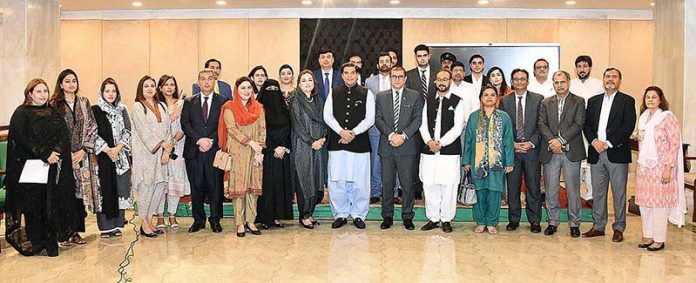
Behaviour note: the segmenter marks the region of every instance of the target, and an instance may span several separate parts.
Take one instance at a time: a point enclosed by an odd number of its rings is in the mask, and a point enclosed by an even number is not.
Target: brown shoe
[[[613,237],[612,236],[612,241],[618,243],[623,241],[624,239],[623,234],[622,232],[618,230],[614,230]]]
[[[582,234],[582,237],[585,238],[590,238],[595,237],[602,236],[606,235],[604,231],[597,230],[593,228],[590,229],[590,230]]]

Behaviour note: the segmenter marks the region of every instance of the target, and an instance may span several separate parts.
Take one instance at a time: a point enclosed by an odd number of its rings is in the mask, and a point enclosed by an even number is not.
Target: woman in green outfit
[[[505,175],[513,170],[514,160],[513,136],[511,118],[503,111],[496,109],[498,98],[497,90],[492,85],[487,85],[482,88],[479,98],[484,106],[470,115],[467,123],[462,161],[465,171],[470,172],[476,189],[477,201],[473,209],[474,219],[477,225],[474,231],[482,234],[486,229],[492,236],[498,233],[496,226],[499,221],[501,195],[505,187]]]

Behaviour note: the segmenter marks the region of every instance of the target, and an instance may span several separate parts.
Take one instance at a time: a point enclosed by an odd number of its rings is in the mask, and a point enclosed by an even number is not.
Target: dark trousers
[[[414,216],[413,210],[415,195],[415,183],[417,170],[417,166],[414,167],[418,159],[419,154],[413,154],[415,155],[399,156],[380,157],[381,168],[382,188],[382,218],[393,217],[394,207],[394,190],[397,174],[401,185],[402,193],[402,219],[405,220],[407,219],[412,220]]]
[[[515,162],[513,171],[506,176],[508,184],[508,193],[507,197],[508,205],[508,216],[510,222],[519,222],[521,217],[521,190],[523,175],[526,187],[526,212],[528,223],[540,223],[541,219],[541,207],[542,199],[539,185],[540,181],[541,163],[528,157],[527,154],[515,153]]]
[[[214,157],[217,150],[214,148],[206,152],[198,152],[195,158],[185,160],[187,173],[191,189],[192,211],[194,223],[204,223],[206,216],[204,208],[204,201],[207,194],[210,207],[210,215],[209,219],[210,223],[218,223],[222,217],[223,208],[222,204],[223,198],[222,171],[213,166]]]

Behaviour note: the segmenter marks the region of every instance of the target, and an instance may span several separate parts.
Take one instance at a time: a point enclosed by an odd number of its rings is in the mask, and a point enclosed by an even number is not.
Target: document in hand
[[[30,159],[25,162],[20,178],[19,183],[47,184],[50,166],[39,159]]]

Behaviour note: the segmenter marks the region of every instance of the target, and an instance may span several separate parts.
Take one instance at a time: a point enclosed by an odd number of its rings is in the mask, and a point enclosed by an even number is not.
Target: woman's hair
[[[137,87],[136,93],[135,102],[139,102],[144,105],[146,104],[144,104],[146,100],[144,96],[143,88],[146,81],[150,80],[154,83],[156,84],[156,82],[153,78],[148,75],[144,75],[140,80]],[[154,99],[157,103],[159,100],[155,94]],[[144,112],[147,113],[147,107],[144,107]]]
[[[33,99],[31,98],[31,94],[38,85],[43,84],[47,89],[48,91],[48,86],[46,82],[42,79],[38,78],[36,78],[29,81],[24,91],[25,101],[24,99],[23,105],[30,105],[33,103]]]
[[[497,95],[503,95],[508,91],[509,87],[506,81],[505,75],[503,71],[500,67],[496,66],[495,66],[488,70],[487,75],[486,75],[490,83],[490,77],[493,71],[498,70],[500,73],[502,77],[502,83],[501,81],[500,91],[496,91]]]
[[[316,83],[316,80],[312,71],[308,69],[304,69],[299,73],[297,81],[297,88],[300,89],[300,85],[302,76],[306,74],[309,74],[312,78],[315,83]],[[316,87],[314,87],[311,92],[310,95],[312,97],[318,95],[318,92]]]
[[[500,94],[497,90],[493,85],[489,83],[489,84],[484,85],[481,89],[479,96],[479,100],[481,100],[483,96],[484,91],[488,89],[492,89],[495,92],[496,96],[499,96]]]
[[[113,78],[109,77],[102,82],[102,83],[100,87],[100,95],[103,99],[103,94],[107,85],[114,85],[117,94],[116,98],[113,103],[109,103],[115,106],[118,105],[121,101],[121,94],[118,85]]]
[[[77,87],[75,91],[75,95],[77,95],[79,91],[79,79],[75,72],[71,69],[64,69],[58,76],[54,90],[54,94],[50,97],[50,102],[54,104],[60,113],[65,113],[65,105],[62,103],[58,103],[65,101],[65,93],[61,86],[64,79],[69,75],[73,75],[76,79]]]
[[[172,95],[173,98],[178,99],[179,97],[179,93],[178,84],[175,77],[172,75],[166,75],[166,74],[161,76],[157,84],[156,93],[156,97],[158,101],[166,102],[166,99],[163,93],[160,89],[169,79],[173,80],[175,88],[174,92]]]
[[[643,101],[641,106],[640,113],[642,113],[647,110],[647,107],[645,103],[646,98],[648,91],[652,91],[656,92],[660,100],[659,108],[662,110],[669,110],[669,104],[661,88],[657,86],[648,86],[650,87],[646,88],[643,97]]]

